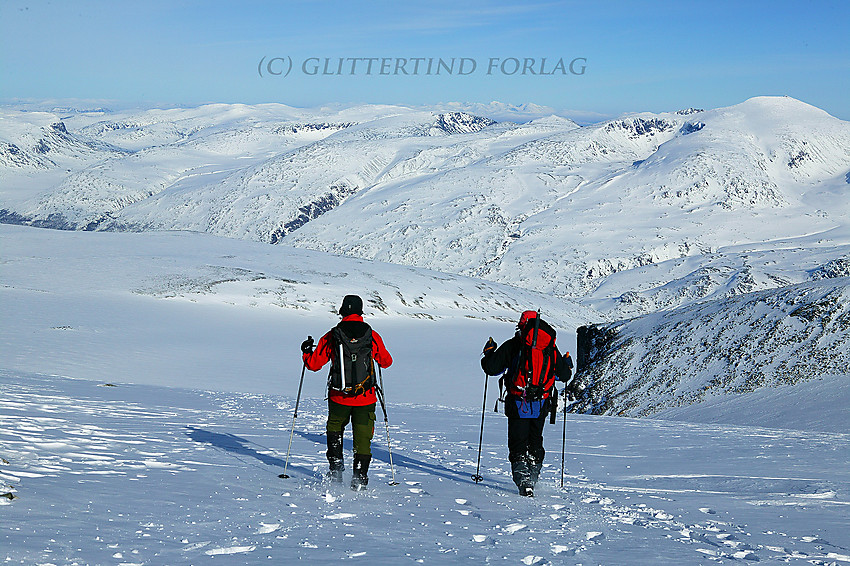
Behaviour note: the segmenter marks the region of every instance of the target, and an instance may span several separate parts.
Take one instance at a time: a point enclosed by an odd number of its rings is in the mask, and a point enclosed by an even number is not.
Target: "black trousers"
[[[508,448],[514,482],[519,486],[529,485],[534,486],[537,481],[545,455],[543,443],[543,431],[545,423],[549,415],[549,399],[544,403],[538,418],[520,418],[518,409],[515,402],[515,398],[509,395],[505,403],[505,412],[508,419]]]

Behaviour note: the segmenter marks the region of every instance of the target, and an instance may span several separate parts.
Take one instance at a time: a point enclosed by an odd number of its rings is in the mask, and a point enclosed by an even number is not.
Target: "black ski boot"
[[[519,488],[528,485],[533,485],[531,481],[531,474],[527,460],[524,455],[519,460],[511,462],[512,474],[512,478],[515,484]]]
[[[543,461],[543,457],[537,457],[529,453],[528,460],[531,486],[534,487],[538,481],[542,468]]]
[[[368,478],[367,474],[372,455],[368,455],[354,454],[353,474],[351,484],[351,489],[357,491],[365,490],[368,483]]]
[[[343,449],[343,432],[327,432],[327,441],[328,449],[326,455],[329,462],[329,471],[327,476],[333,483],[341,483],[343,479],[342,475],[344,470]]]
[[[533,497],[533,491],[536,481],[536,477],[535,470],[539,475],[539,469],[535,469],[535,461],[527,454],[516,461],[511,463],[513,479],[519,491],[520,496]]]

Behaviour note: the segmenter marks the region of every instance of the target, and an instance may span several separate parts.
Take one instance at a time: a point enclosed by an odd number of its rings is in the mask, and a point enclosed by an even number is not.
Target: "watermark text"
[[[293,72],[307,77],[330,76],[357,76],[368,77],[385,76],[461,77],[474,75],[485,76],[581,76],[586,74],[588,66],[587,57],[492,57],[481,60],[469,57],[328,57],[308,57],[300,61],[288,56],[263,56],[258,64],[257,71],[260,77],[288,77]]]

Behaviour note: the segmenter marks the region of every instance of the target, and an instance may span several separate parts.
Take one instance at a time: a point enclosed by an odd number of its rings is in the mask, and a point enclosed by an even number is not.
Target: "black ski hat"
[[[352,314],[363,315],[363,301],[358,295],[348,295],[344,297],[341,307],[339,310],[339,314],[344,317]]]

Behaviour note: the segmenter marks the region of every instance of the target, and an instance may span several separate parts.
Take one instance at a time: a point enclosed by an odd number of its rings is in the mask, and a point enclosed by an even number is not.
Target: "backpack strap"
[[[538,335],[540,324],[540,312],[538,309],[537,313],[537,317],[536,315],[535,320],[533,331],[532,343],[531,345],[532,349],[536,347]]]
[[[494,408],[494,412],[498,412],[498,405],[500,402],[504,404],[506,398],[505,379],[506,373],[503,373],[499,378],[498,385],[499,383],[499,395],[495,402]]]

